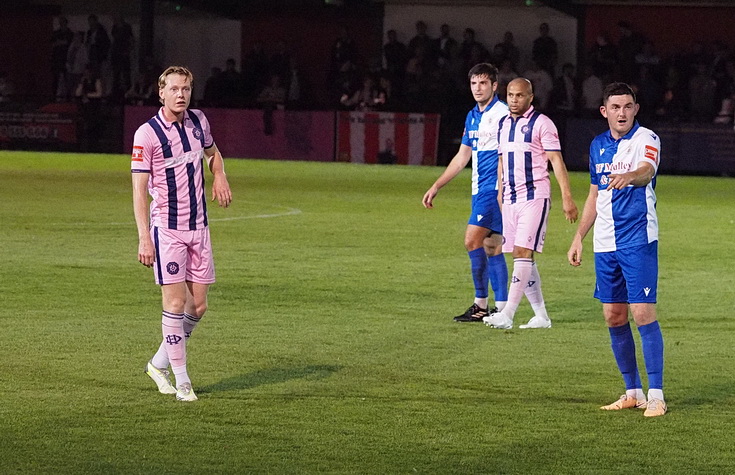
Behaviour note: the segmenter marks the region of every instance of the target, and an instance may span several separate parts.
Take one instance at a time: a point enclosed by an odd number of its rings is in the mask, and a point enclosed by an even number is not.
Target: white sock
[[[522,299],[532,271],[532,259],[518,258],[514,260],[514,265],[508,295],[508,300],[503,310],[503,314],[512,319]]]
[[[495,305],[500,313],[505,307],[507,303],[507,301],[497,301],[496,300]]]
[[[649,389],[648,394],[648,400],[654,399],[659,399],[663,401],[664,401],[664,398],[662,389]]]
[[[535,315],[549,320],[544,300],[541,289],[541,281],[536,262],[533,262],[531,270],[531,275],[529,276],[529,280],[524,292],[531,305]]]
[[[182,366],[176,367],[172,367],[173,372],[175,376],[176,383],[176,387],[178,387],[184,383],[191,383],[189,376],[188,376],[186,364]]]
[[[635,388],[637,389],[632,389],[626,390],[626,395],[630,397],[632,397],[639,401],[643,401],[647,399],[646,398],[642,388]]]
[[[169,364],[168,354],[166,348],[165,343],[166,342],[162,341],[157,351],[151,360],[152,365],[159,369],[164,369],[168,368]]]
[[[487,309],[488,305],[488,298],[478,298],[476,297],[474,301],[474,303],[483,309]]]

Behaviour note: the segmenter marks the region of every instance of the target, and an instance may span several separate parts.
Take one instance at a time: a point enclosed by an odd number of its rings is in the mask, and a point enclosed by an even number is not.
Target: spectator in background
[[[508,57],[501,64],[498,73],[498,83],[497,94],[500,100],[505,101],[506,99],[507,86],[511,81],[519,76],[513,67],[512,62]]]
[[[661,99],[663,92],[661,87],[654,75],[654,69],[651,65],[643,64],[639,68],[637,78],[631,86],[636,93],[637,103],[641,106],[637,117],[642,123],[647,124],[655,117],[655,113],[661,103]]]
[[[285,107],[287,92],[286,88],[282,84],[280,76],[276,74],[272,74],[268,85],[263,88],[259,94],[256,100],[259,105],[263,110],[263,115],[264,133],[269,136],[273,134],[274,130],[273,123],[273,111],[276,109],[283,110]]]
[[[137,75],[135,80],[126,92],[124,96],[126,104],[139,106],[148,105],[157,105],[159,102],[157,86],[157,80],[148,72],[142,72]]]
[[[339,35],[333,45],[330,58],[330,65],[328,79],[328,86],[332,87],[340,81],[340,77],[345,71],[354,67],[357,61],[357,48],[355,42],[350,36],[347,28],[343,26],[340,29]]]
[[[383,51],[386,71],[396,80],[401,81],[403,78],[405,71],[406,64],[408,60],[408,51],[405,45],[397,40],[397,34],[395,30],[390,30],[386,33],[387,41],[383,47]]]
[[[357,110],[364,111],[373,110],[379,102],[379,90],[375,83],[375,81],[370,73],[363,76],[362,86],[351,94],[344,94],[341,98],[340,103],[346,108],[350,110]]]
[[[221,100],[223,106],[233,108],[240,107],[244,104],[242,89],[243,80],[241,75],[236,69],[236,64],[234,58],[228,58],[226,61],[226,67],[221,76],[222,95]]]
[[[52,46],[51,68],[52,76],[52,89],[54,96],[58,99],[67,99],[70,86],[70,80],[67,76],[67,56],[68,50],[74,38],[74,33],[68,28],[68,19],[62,16],[58,18],[59,28],[53,31],[51,36]]]
[[[648,74],[656,78],[659,78],[659,68],[661,64],[661,57],[655,52],[655,47],[652,41],[645,41],[640,52],[635,57],[636,70],[639,71],[643,65],[647,66]]]
[[[567,63],[562,66],[562,75],[556,79],[552,95],[552,109],[563,118],[573,115],[576,110],[579,93],[576,82],[574,64]],[[564,120],[557,121],[561,130],[563,128]]]
[[[554,85],[553,79],[549,72],[541,67],[536,61],[532,61],[531,68],[523,73],[523,76],[531,82],[533,89],[533,104],[535,108],[542,112],[548,112],[551,98],[551,95]]]
[[[589,65],[585,66],[584,78],[581,85],[581,95],[580,99],[583,116],[587,118],[598,118],[600,114],[599,109],[602,104],[603,92],[603,84],[601,80],[595,73],[591,66]]]
[[[514,37],[512,32],[506,31],[504,34],[503,41],[497,44],[495,48],[501,47],[503,58],[510,60],[510,66],[513,71],[517,70],[520,59],[520,50],[514,43]],[[502,61],[496,64],[502,65]]]
[[[205,83],[203,98],[205,105],[211,107],[220,107],[223,103],[223,98],[222,69],[218,67],[212,67],[211,70],[210,76]]]
[[[625,21],[620,21],[618,25],[620,33],[620,39],[618,43],[618,55],[620,70],[619,79],[627,83],[631,82],[634,77],[636,71],[635,60],[636,56],[641,52],[645,41],[643,36],[634,31],[629,23]]]
[[[557,43],[554,38],[550,36],[550,29],[548,23],[542,23],[539,27],[540,36],[533,41],[532,52],[532,59],[539,67],[547,72],[552,79],[555,75],[555,67],[558,57],[558,48]],[[537,92],[534,86],[534,93]]]
[[[617,48],[609,40],[607,33],[602,33],[597,36],[595,44],[590,50],[588,56],[588,61],[597,77],[601,78],[605,82],[609,82],[613,76],[617,60]]]
[[[111,30],[112,40],[111,49],[112,85],[112,95],[117,98],[121,97],[130,89],[131,83],[131,61],[134,45],[134,40],[132,28],[121,15],[116,15],[113,26]]]
[[[246,104],[253,104],[256,96],[259,92],[267,83],[267,73],[269,68],[268,59],[264,50],[263,42],[255,41],[243,60],[241,73],[243,82],[243,94]],[[221,99],[217,98],[218,103]]]
[[[487,51],[483,44],[477,41],[475,35],[475,30],[471,28],[466,28],[463,34],[463,41],[460,46],[459,56],[464,63],[464,69],[462,72],[463,80],[467,73],[474,65],[484,61],[487,56]]]
[[[110,40],[107,32],[103,25],[98,20],[97,16],[93,14],[88,16],[88,22],[89,28],[87,32],[85,43],[88,49],[88,58],[91,65],[99,71],[103,62],[107,60],[110,47]]]
[[[435,48],[438,56],[437,63],[440,69],[444,69],[448,68],[458,54],[458,44],[456,40],[450,36],[450,28],[448,24],[442,24],[440,28],[440,37],[436,40],[436,44]]]
[[[75,92],[77,87],[80,82],[85,69],[88,63],[88,54],[87,49],[84,43],[86,34],[82,31],[74,33],[72,42],[68,49],[66,61],[67,81],[67,89],[64,95],[65,98],[75,97]]]
[[[83,152],[97,151],[104,127],[101,104],[103,95],[103,88],[102,81],[98,68],[92,65],[88,65],[85,69],[81,79],[75,91],[75,95],[81,104],[81,112],[83,121],[82,148]]]
[[[379,84],[377,90],[377,96],[375,100],[375,109],[378,110],[395,112],[399,110],[398,105],[393,94],[393,87],[390,75],[383,72],[379,78]]]
[[[710,122],[714,115],[715,94],[717,86],[716,82],[710,74],[707,65],[703,63],[697,63],[695,66],[696,73],[689,81],[690,110],[692,119],[699,122]]]
[[[725,64],[726,75],[724,88],[718,99],[721,108],[717,116],[714,120],[714,123],[719,124],[732,124],[733,122],[735,110],[735,61],[731,59],[728,59]]]
[[[415,25],[416,30],[416,34],[409,42],[408,46],[410,55],[416,56],[418,49],[422,47],[425,57],[430,61],[434,61],[434,48],[435,44],[433,39],[427,34],[427,27],[426,23],[422,21],[418,21]]]

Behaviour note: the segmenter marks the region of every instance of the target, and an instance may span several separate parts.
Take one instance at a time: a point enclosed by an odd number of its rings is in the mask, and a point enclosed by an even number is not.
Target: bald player
[[[499,148],[499,181],[502,182],[503,252],[512,254],[514,262],[507,303],[503,310],[482,319],[492,328],[509,329],[513,327],[514,315],[525,293],[534,311],[534,316],[520,328],[550,328],[551,324],[542,294],[540,277],[534,258],[534,253],[542,253],[551,203],[551,190],[548,166],[550,161],[561,191],[563,212],[567,220],[572,223],[577,220],[578,210],[572,198],[567,171],[563,159],[557,129],[552,120],[532,107],[533,87],[529,79],[517,78],[509,83],[507,90],[508,115],[500,120],[498,136]]]

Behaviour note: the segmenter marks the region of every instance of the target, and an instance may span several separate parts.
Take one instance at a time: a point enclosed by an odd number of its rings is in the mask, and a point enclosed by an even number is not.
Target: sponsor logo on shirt
[[[143,162],[143,147],[141,146],[133,146],[132,158],[131,160],[135,162]]]
[[[602,156],[604,153],[606,149],[605,148],[601,148],[599,151],[600,156]]]
[[[168,168],[181,164],[190,163],[201,159],[203,155],[203,150],[198,150],[185,153],[177,157],[165,158],[165,167]]]
[[[645,149],[645,158],[646,158],[655,162],[656,164],[658,161],[658,149],[652,146],[646,144]]]
[[[606,173],[611,173],[624,172],[628,170],[632,164],[629,163],[617,162],[615,163],[599,163],[595,165],[596,171],[597,174]]]

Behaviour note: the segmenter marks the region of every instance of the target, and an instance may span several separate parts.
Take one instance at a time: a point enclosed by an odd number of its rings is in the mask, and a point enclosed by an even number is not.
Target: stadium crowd
[[[504,98],[507,83],[518,76],[528,77],[534,84],[535,108],[557,116],[597,116],[604,86],[614,80],[632,84],[639,97],[643,120],[732,123],[735,100],[735,57],[732,46],[719,41],[703,41],[681,46],[674,54],[660,55],[652,41],[623,21],[617,23],[619,42],[613,43],[607,34],[600,34],[584,56],[584,64],[578,67],[570,63],[558,64],[558,46],[547,23],[542,23],[530,52],[521,50],[515,43],[513,31],[506,31],[493,46],[479,42],[472,28],[463,28],[460,39],[455,39],[451,25],[441,24],[435,37],[426,22],[418,20],[414,32],[387,31],[382,51],[359,51],[347,28],[342,28],[331,49],[326,67],[326,84],[308,84],[286,42],[265,40],[254,43],[241,59],[239,70],[236,58],[229,58],[224,67],[214,66],[198,106],[242,108],[264,108],[374,110],[450,113],[472,99],[466,93],[466,73],[477,63],[488,62],[497,66],[500,73],[499,97]],[[71,31],[65,17],[58,17],[58,27],[53,33],[52,69],[55,95],[58,101],[74,99],[84,102],[101,99],[112,103],[157,104],[156,78],[159,68],[151,57],[134,76],[131,61],[136,43],[132,28],[121,15],[116,16],[108,34],[107,29],[93,13],[88,18],[88,31]],[[12,100],[13,87],[0,72],[0,102]],[[328,92],[326,104],[316,101],[312,92],[315,87],[323,87]],[[530,67],[521,69],[523,58],[529,58]],[[411,37],[407,44],[398,40],[399,36]],[[100,80],[102,91],[95,87]]]

